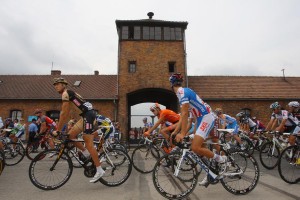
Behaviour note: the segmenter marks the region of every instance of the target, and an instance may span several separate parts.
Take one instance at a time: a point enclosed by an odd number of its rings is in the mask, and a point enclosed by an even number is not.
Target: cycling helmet
[[[272,109],[280,108],[281,107],[279,103],[277,102],[275,102],[271,104],[270,107]]]
[[[300,106],[299,102],[295,101],[291,101],[293,102],[289,102],[288,105],[290,107],[299,108]]]
[[[42,109],[38,109],[40,108],[36,109],[35,108],[34,114],[42,113]]]
[[[217,108],[216,107],[215,112],[217,115],[222,113],[222,109],[221,108]]]
[[[183,81],[183,75],[182,77],[181,73],[175,73],[171,75],[169,79],[170,82],[172,86],[179,84],[181,84]]]
[[[240,117],[244,116],[245,113],[243,112],[239,112],[236,116],[236,117]]]
[[[160,105],[157,103],[156,103],[150,107],[150,111],[154,111],[154,109],[160,109]]]
[[[56,85],[58,83],[62,83],[66,85],[69,83],[63,78],[61,77],[57,78],[54,78],[53,81],[53,85]]]

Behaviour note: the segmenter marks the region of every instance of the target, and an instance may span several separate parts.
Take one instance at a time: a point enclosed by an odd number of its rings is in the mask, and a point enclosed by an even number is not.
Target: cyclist
[[[179,100],[181,108],[181,115],[180,120],[177,125],[181,127],[181,133],[176,135],[176,141],[179,142],[188,134],[188,120],[189,112],[190,110],[197,119],[196,133],[192,142],[191,148],[197,155],[204,156],[208,158],[214,158],[217,162],[222,163],[226,163],[227,157],[216,154],[211,151],[203,146],[204,140],[206,139],[214,125],[215,119],[214,115],[211,113],[211,109],[209,105],[202,100],[194,91],[189,88],[182,88],[183,78],[180,73],[176,73],[171,75],[169,79],[173,90],[176,94]]]
[[[277,102],[275,102],[270,105],[270,109],[274,110],[273,111],[272,115],[271,113],[271,118],[267,125],[266,130],[266,131],[270,131],[289,132],[289,133],[293,132],[296,126],[293,122],[294,120],[294,118],[292,114],[291,114],[286,110],[281,109],[281,105]]]
[[[25,132],[25,128],[21,123],[20,124],[18,119],[17,119],[15,119],[14,122],[14,126],[11,131],[9,137],[13,142],[17,142],[19,137],[20,139]]]
[[[95,138],[99,138],[99,136],[102,132],[104,135],[104,139],[110,138],[114,138],[115,130],[115,128],[111,120],[103,115],[97,114],[96,119],[96,123],[97,131],[96,131],[93,133]]]
[[[43,113],[42,109],[38,109],[40,108],[36,109],[35,109],[34,113],[36,117],[37,116],[40,123],[40,128],[38,134],[34,137],[38,138],[39,135],[46,134],[48,144],[53,150],[55,147],[53,140],[50,134],[52,132],[56,130],[57,130],[57,125],[52,119],[47,116],[43,115]]]
[[[79,133],[83,132],[83,138],[85,143],[85,147],[79,142],[74,143],[75,146],[80,149],[85,157],[91,157],[97,169],[97,171],[94,176],[90,181],[92,183],[96,182],[103,176],[105,172],[102,168],[98,157],[98,153],[94,147],[94,142],[93,144],[94,137],[93,132],[94,126],[94,122],[96,118],[96,113],[91,103],[83,99],[80,95],[75,92],[66,88],[68,83],[64,78],[55,78],[53,84],[57,92],[62,95],[62,109],[60,115],[58,126],[58,131],[54,131],[53,134],[56,135],[61,131],[64,125],[67,121],[70,113],[74,107],[74,111],[82,117],[73,127],[69,132],[70,136],[70,139],[75,139]]]
[[[255,137],[256,132],[257,128],[257,124],[249,117],[243,112],[239,112],[236,116],[237,121],[238,119],[239,125],[241,130],[247,133],[249,133],[249,137],[254,140],[258,140],[258,137]]]
[[[224,114],[221,108],[217,108],[215,111],[216,114],[218,118],[219,122],[219,128],[224,129],[233,129],[232,135],[233,133],[233,138],[238,142],[242,150],[246,149],[245,148],[242,142],[240,137],[238,136],[239,126],[236,119],[235,118],[230,116],[231,115]]]
[[[148,120],[147,116],[146,118],[145,116],[143,119],[144,126],[143,127],[143,132],[142,130],[143,133],[147,131],[152,127],[153,127],[153,124],[151,122],[147,122]]]
[[[288,118],[291,119],[291,123],[293,123],[295,127],[295,128],[289,138],[289,141],[290,145],[295,145],[296,137],[296,136],[300,131],[300,122],[298,118],[297,119],[297,114],[300,108],[300,105],[298,101],[292,101],[288,103],[289,110],[288,110],[292,118]]]
[[[172,131],[174,131],[179,121],[180,117],[180,115],[171,110],[167,109],[161,109],[159,104],[157,103],[156,103],[150,107],[150,111],[156,116],[158,117],[158,121],[148,130],[145,133],[144,131],[144,136],[147,137],[149,136],[151,132],[152,132],[159,126],[160,126],[160,130],[159,130],[158,134],[162,134],[165,139],[168,140],[170,139],[170,135]],[[168,153],[173,149],[170,147],[165,147],[164,150]]]

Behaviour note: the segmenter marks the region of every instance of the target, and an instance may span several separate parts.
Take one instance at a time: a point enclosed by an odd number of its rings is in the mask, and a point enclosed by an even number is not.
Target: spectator
[[[34,118],[33,118],[31,123],[28,128],[28,132],[29,136],[28,137],[28,144],[29,144],[34,141],[34,138],[35,136],[38,132],[37,120]]]

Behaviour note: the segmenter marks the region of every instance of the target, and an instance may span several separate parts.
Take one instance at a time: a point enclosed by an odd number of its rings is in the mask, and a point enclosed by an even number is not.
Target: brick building
[[[61,104],[60,96],[55,91],[52,84],[53,78],[61,76],[67,79],[69,83],[69,88],[79,93],[86,99],[93,103],[96,110],[112,119],[120,122],[125,138],[127,136],[130,125],[131,106],[145,102],[158,102],[173,110],[178,111],[177,97],[170,89],[168,78],[173,72],[181,72],[185,78],[185,85],[193,89],[206,101],[214,108],[221,107],[227,113],[234,116],[242,110],[266,123],[270,115],[269,105],[275,101],[279,101],[283,106],[292,100],[300,100],[300,77],[284,77],[244,76],[187,76],[185,34],[188,23],[158,20],[153,19],[153,13],[148,13],[149,18],[140,20],[115,20],[119,39],[118,46],[118,75],[100,75],[97,71],[92,75],[66,75],[54,70],[50,75],[0,75],[0,115],[3,119],[7,117],[28,119],[32,114],[35,108],[41,108],[45,110],[47,115],[53,118],[58,118]]]

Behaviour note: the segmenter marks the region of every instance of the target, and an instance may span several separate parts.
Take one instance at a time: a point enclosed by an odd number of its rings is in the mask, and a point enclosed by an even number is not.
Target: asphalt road
[[[68,182],[65,185],[58,189],[53,191],[44,191],[37,188],[31,183],[28,174],[28,169],[30,162],[26,157],[22,162],[15,166],[7,166],[0,178],[0,200],[51,200],[55,199],[66,200],[97,200],[101,199],[124,200],[157,200],[164,199],[156,190],[153,185],[151,174],[141,174],[134,169],[130,177],[123,185],[116,187],[109,187],[105,186],[100,183],[89,183],[89,179],[84,176],[82,169],[74,169],[72,176]],[[271,170],[267,170],[260,166],[261,176],[258,184],[254,190],[248,194],[236,196],[226,191],[221,184],[211,185],[207,188],[197,186],[194,192],[189,197],[189,199],[196,200],[200,199],[229,200],[261,200],[269,199],[274,200],[300,200],[300,183],[291,185],[284,182],[279,176],[277,169]]]

